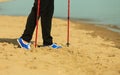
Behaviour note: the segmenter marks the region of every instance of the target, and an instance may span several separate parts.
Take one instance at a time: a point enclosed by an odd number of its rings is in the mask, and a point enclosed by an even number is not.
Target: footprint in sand
[[[33,69],[34,70],[38,68],[37,66],[30,64],[28,64],[28,63],[23,66],[26,67],[30,69]]]
[[[34,69],[34,70],[38,68],[35,66],[31,66],[28,68],[33,69]]]
[[[3,44],[1,45],[3,46],[7,46],[7,44],[5,43]]]
[[[110,55],[107,56],[109,57],[115,57],[117,55],[112,54]]]

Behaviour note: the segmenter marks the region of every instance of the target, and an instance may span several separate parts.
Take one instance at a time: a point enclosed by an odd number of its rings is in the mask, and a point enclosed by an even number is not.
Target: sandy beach
[[[20,37],[22,34],[24,30],[26,21],[27,20],[27,16],[2,16],[1,14],[0,19],[0,69],[0,75],[120,75],[120,33],[114,32],[107,29],[103,27],[97,26],[94,24],[90,24],[81,22],[71,21],[70,24],[70,45],[68,48],[66,45],[67,21],[59,18],[53,18],[52,33],[53,38],[54,42],[62,46],[62,48],[60,49],[53,49],[49,47],[39,47],[35,48],[33,43],[32,46],[31,44],[32,49],[28,51],[23,49],[19,47],[17,42],[16,39]],[[38,44],[38,45],[42,45],[42,40],[40,24],[39,22]],[[35,34],[35,33],[34,33],[32,41],[34,44]],[[3,2],[8,0],[0,0],[0,2]]]
[[[119,61],[120,55],[120,38],[119,40],[120,34],[116,33],[103,28],[97,26],[84,23],[82,23],[70,22],[71,25],[70,30],[70,46],[66,48],[66,29],[67,23],[65,20],[54,18],[53,20],[52,35],[54,38],[54,42],[55,42],[62,46],[64,48],[58,49],[51,49],[50,47],[38,48],[34,48],[34,46],[32,43],[32,50],[28,51],[25,50],[18,47],[16,40],[18,38],[22,35],[25,25],[27,17],[25,16],[0,16],[0,30],[1,34],[0,39],[0,75],[120,75],[120,59]],[[38,44],[40,45],[42,44],[41,31],[40,24],[39,27]],[[34,41],[35,35],[34,33],[32,41]]]

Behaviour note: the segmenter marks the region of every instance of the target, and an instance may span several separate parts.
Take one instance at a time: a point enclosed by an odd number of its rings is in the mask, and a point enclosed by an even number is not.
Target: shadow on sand
[[[16,37],[15,39],[5,38],[0,38],[0,43],[7,43],[15,45],[18,45]]]

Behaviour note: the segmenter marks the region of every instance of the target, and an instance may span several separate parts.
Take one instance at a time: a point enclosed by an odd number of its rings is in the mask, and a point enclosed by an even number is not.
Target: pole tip
[[[70,43],[66,43],[67,47],[69,47]]]

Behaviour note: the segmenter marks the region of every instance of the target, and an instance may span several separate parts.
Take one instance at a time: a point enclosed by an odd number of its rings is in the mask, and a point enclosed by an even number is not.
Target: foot
[[[55,49],[62,48],[62,47],[54,43],[55,44],[49,45],[38,45],[38,47],[50,47]]]
[[[62,48],[62,47],[54,43],[51,45],[49,46],[53,48],[55,49]]]
[[[18,38],[17,41],[20,46],[20,47],[25,49],[30,50],[30,43],[24,43],[22,38]]]

